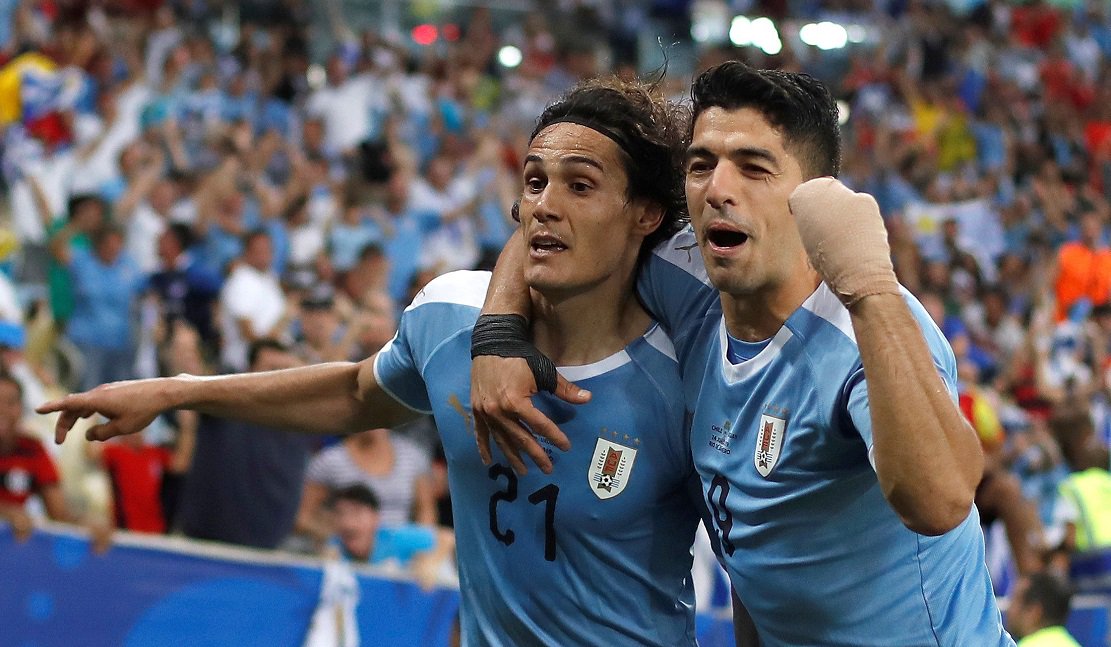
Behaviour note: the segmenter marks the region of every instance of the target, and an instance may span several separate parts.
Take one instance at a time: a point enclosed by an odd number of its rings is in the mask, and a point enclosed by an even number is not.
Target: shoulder
[[[436,277],[420,290],[410,305],[406,308],[407,312],[429,304],[444,304],[465,306],[480,309],[484,301],[491,274],[485,271],[455,271]]]
[[[345,463],[347,459],[347,452],[342,442],[320,450],[311,460],[311,464],[318,469],[328,469]]]
[[[669,265],[682,270],[687,274],[709,285],[710,283],[705,267],[702,261],[695,234],[691,226],[687,225],[676,233],[670,238],[657,245],[652,251],[651,260]]]
[[[29,435],[21,434],[17,437],[16,446],[16,452],[25,456],[31,456],[36,457],[43,456],[49,459],[49,455],[41,441]]]

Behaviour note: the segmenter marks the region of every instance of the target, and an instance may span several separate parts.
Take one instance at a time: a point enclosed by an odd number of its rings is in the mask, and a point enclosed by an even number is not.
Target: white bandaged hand
[[[871,195],[853,192],[834,177],[821,177],[804,182],[794,190],[789,199],[789,206],[795,218],[802,241],[813,267],[829,287],[848,308],[864,297],[877,294],[900,294],[900,288],[893,269],[886,230],[877,203]]]

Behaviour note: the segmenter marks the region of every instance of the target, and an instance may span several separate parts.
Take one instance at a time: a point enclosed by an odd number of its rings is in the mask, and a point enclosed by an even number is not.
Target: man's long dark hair
[[[584,81],[544,110],[530,136],[530,142],[540,132],[554,123],[567,120],[596,125],[610,132],[599,131],[614,139],[623,153],[622,159],[628,180],[627,197],[629,201],[646,200],[663,208],[662,224],[644,240],[641,249],[641,259],[658,244],[678,231],[687,221],[683,167],[689,110],[662,97],[655,85],[610,78]]]

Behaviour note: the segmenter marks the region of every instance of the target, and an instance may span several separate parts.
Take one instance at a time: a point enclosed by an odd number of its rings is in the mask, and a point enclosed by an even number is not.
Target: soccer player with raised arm
[[[580,86],[544,111],[531,138],[523,169],[519,242],[533,323],[528,333],[523,319],[492,318],[475,327],[490,274],[458,271],[429,282],[402,315],[396,337],[375,356],[359,363],[333,363],[291,370],[210,378],[178,377],[108,385],[43,405],[39,413],[59,411],[58,441],[78,418],[100,413],[109,420],[88,430],[88,437],[98,440],[140,430],[162,411],[181,407],[276,427],[328,433],[394,425],[415,410],[432,413],[444,444],[455,519],[462,605],[462,637],[464,645],[655,645],[671,647],[696,643],[690,553],[702,501],[692,459],[674,347],[632,292],[636,270],[651,248],[677,231],[683,216],[682,167],[685,111],[656,97],[642,84],[594,81]],[[518,473],[503,455],[487,466],[478,457],[469,403],[472,327],[477,345],[499,327],[516,327],[558,364],[560,373],[597,393],[596,401],[574,408],[553,397],[539,397],[538,406],[563,426],[574,444],[559,443],[548,470]]]
[[[984,465],[979,443],[957,408],[953,351],[920,304],[896,281],[881,215],[872,197],[852,192],[835,179],[840,157],[837,109],[825,85],[804,74],[753,69],[731,61],[703,72],[692,85],[693,117],[684,184],[692,226],[656,248],[638,277],[638,295],[675,340],[688,407],[695,411],[691,431],[692,451],[733,587],[751,615],[763,645],[1013,646],[1004,630],[984,561],[984,544],[972,498]],[[527,399],[533,384],[518,360],[482,357],[475,360],[472,396],[479,426],[488,426],[505,452],[525,451],[546,468],[528,431],[564,442],[564,436]],[[510,243],[499,264],[488,312],[522,312],[520,255]],[[575,403],[588,398],[564,384],[561,391]],[[526,385],[512,383],[523,373]]]

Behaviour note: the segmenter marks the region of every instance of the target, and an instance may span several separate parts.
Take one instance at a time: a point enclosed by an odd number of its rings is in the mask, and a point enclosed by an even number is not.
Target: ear
[[[635,218],[634,229],[642,236],[647,236],[653,232],[661,225],[664,214],[664,207],[658,203],[642,200],[635,202]]]

